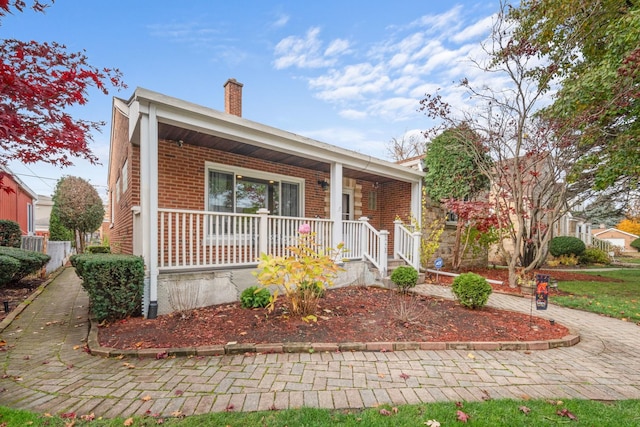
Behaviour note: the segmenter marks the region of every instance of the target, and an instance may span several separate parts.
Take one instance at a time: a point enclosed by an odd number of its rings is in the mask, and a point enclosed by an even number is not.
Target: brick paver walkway
[[[577,346],[541,351],[418,351],[240,355],[235,356],[156,359],[110,359],[87,355],[82,349],[88,332],[87,298],[73,269],[66,269],[1,334],[8,350],[0,353],[3,377],[0,381],[0,405],[48,413],[71,412],[108,417],[150,413],[166,415],[178,410],[187,415],[226,410],[245,411],[292,408],[303,406],[330,408],[363,408],[385,403],[396,404],[441,401],[479,400],[488,395],[495,398],[578,398],[608,400],[640,398],[640,326],[592,314],[551,306],[548,311],[535,313],[558,321],[580,331],[581,341]],[[529,313],[529,299],[493,294],[489,300],[492,306]],[[448,288],[420,284],[420,292],[450,297]]]

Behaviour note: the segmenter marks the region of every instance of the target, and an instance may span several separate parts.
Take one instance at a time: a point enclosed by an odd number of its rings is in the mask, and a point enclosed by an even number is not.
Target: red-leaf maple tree
[[[88,90],[93,87],[107,94],[109,85],[117,89],[126,87],[119,69],[101,68],[90,65],[84,52],[68,52],[64,45],[54,42],[23,41],[3,38],[0,42],[0,165],[5,165],[12,160],[18,160],[24,163],[45,162],[63,167],[71,165],[73,156],[95,163],[99,160],[91,151],[88,144],[92,139],[91,131],[99,129],[105,123],[74,118],[67,111],[71,106],[87,104]],[[22,12],[27,6],[23,0],[0,0],[0,19],[15,11]],[[37,12],[43,12],[50,4],[35,0],[30,7]],[[2,182],[5,172],[0,171],[0,190],[6,189]]]

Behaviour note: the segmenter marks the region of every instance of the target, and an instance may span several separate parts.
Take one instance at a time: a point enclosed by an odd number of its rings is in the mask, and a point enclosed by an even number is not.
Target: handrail
[[[400,258],[402,259],[417,270],[420,268],[420,255],[421,233],[422,232],[413,230],[408,227],[400,220],[394,220],[394,258]]]

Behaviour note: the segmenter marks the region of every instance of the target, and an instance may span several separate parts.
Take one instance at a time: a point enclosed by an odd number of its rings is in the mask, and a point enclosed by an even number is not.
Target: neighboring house
[[[37,195],[23,182],[6,167],[0,166],[0,177],[2,177],[3,186],[10,189],[10,193],[0,188],[0,219],[12,220],[19,224],[23,235],[33,235],[35,231],[34,208],[37,201]]]
[[[49,236],[49,225],[53,202],[51,197],[42,195],[38,195],[37,198],[38,198],[37,203],[35,210],[35,234],[41,236]]]
[[[422,172],[241,118],[243,85],[230,78],[225,85],[225,113],[140,88],[127,100],[115,98],[113,102],[109,174],[109,209],[111,246],[121,252],[142,255],[145,261],[145,290],[143,312],[148,317],[181,309],[179,302],[192,298],[190,305],[201,306],[237,300],[241,290],[257,283],[253,275],[260,253],[284,254],[287,247],[296,242],[298,226],[309,223],[321,247],[335,247],[340,241],[345,243],[345,270],[337,280],[337,285],[374,283],[378,278],[368,269],[371,264],[383,275],[386,271],[387,256],[402,257],[415,265],[419,244],[409,230],[394,223],[395,218],[420,217]]]
[[[631,242],[638,238],[639,236],[614,228],[605,228],[603,224],[598,228],[591,229],[593,236],[598,239],[609,242],[610,244],[619,248],[623,252],[637,252],[637,250],[630,246]]]

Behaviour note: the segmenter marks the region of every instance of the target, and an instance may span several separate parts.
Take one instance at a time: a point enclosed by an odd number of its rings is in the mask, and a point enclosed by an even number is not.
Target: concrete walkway
[[[576,398],[606,400],[640,399],[640,326],[592,314],[551,306],[548,311],[536,313],[580,331],[581,341],[577,346],[541,351],[418,351],[240,355],[235,356],[156,359],[110,359],[88,355],[83,350],[89,326],[87,315],[88,300],[73,269],[66,269],[0,334],[5,343],[1,353],[0,405],[43,413],[72,412],[107,417],[150,414],[169,415],[176,411],[188,415],[228,410],[247,411],[294,408],[304,406],[330,408],[361,408],[384,404],[398,404],[443,401],[480,400],[488,395],[493,398]],[[530,299],[494,294],[489,303],[497,307],[529,313]],[[419,291],[450,298],[449,288],[420,284]]]

